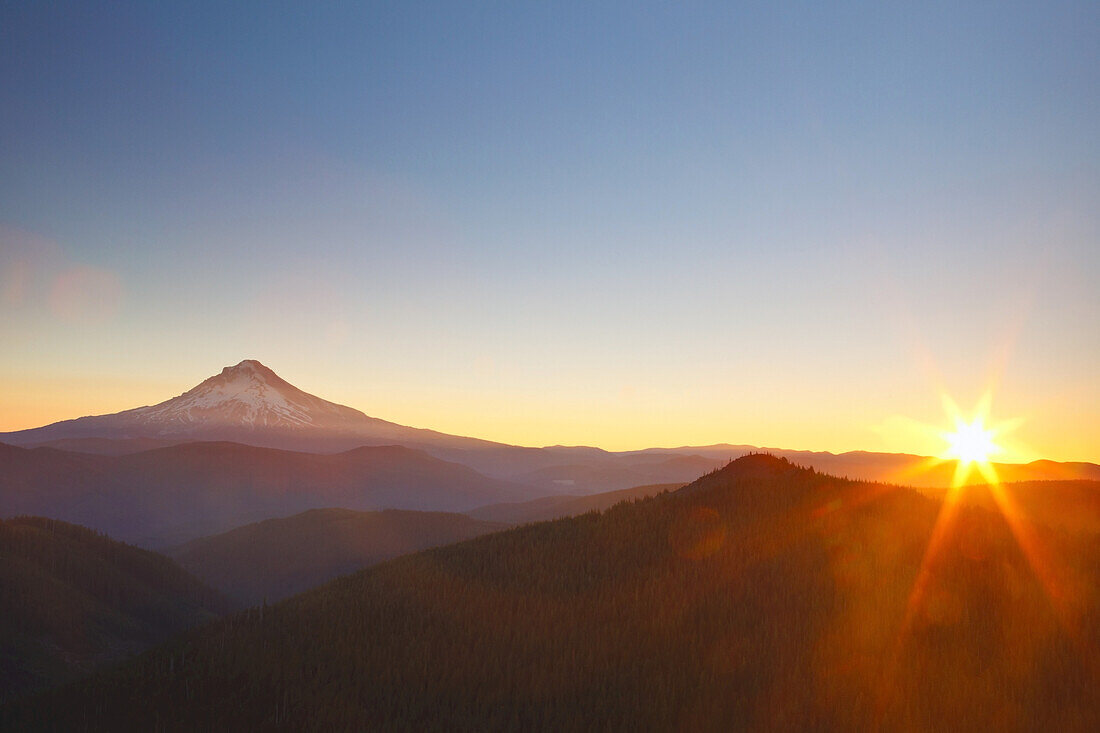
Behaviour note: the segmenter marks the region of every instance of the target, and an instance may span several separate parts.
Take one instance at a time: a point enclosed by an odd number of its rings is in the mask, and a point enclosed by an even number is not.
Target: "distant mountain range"
[[[506,528],[504,524],[474,519],[463,514],[390,510],[378,512],[360,512],[343,509],[314,509],[290,517],[271,519],[237,528],[225,533],[197,539],[167,551],[180,564],[208,584],[247,606],[275,602],[337,577],[398,556],[436,546],[449,544]]]
[[[121,456],[84,454],[48,448],[28,449],[0,443],[0,515],[39,514],[78,523],[148,547],[164,547],[266,518],[285,516],[311,508],[336,507],[360,510],[398,509],[465,510],[492,503],[530,499],[540,493],[534,488],[484,476],[465,466],[437,459],[419,450],[398,446],[363,447],[337,454],[312,454],[222,442],[192,442]]]
[[[74,452],[119,455],[195,441],[228,441],[247,445],[317,453],[339,453],[363,446],[399,445],[419,450],[441,460],[459,463],[489,477],[527,486],[536,494],[593,493],[659,483],[685,483],[740,456],[762,450],[757,446],[724,444],[616,452],[581,446],[523,447],[409,427],[371,417],[355,409],[323,400],[291,385],[257,360],[245,360],[212,376],[185,393],[161,403],[108,415],[84,417],[31,429],[0,434],[0,442],[27,447],[52,447]],[[839,454],[767,448],[768,452],[834,475],[926,487],[950,485],[955,464],[915,455],[864,452],[860,451]],[[1006,481],[1100,479],[1100,465],[1037,461],[1027,464],[994,464],[1001,478]],[[975,471],[971,483],[985,482]],[[430,508],[453,509],[454,503]]]

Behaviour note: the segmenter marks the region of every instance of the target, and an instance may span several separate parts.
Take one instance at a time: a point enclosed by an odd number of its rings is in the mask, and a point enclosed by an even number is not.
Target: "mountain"
[[[291,385],[258,361],[249,359],[224,369],[181,395],[158,404],[107,415],[82,417],[32,429],[0,434],[0,440],[21,446],[93,439],[179,441],[183,440],[230,441],[277,447],[328,447],[342,437],[353,441],[335,449],[343,450],[363,444],[362,438],[415,438],[422,432],[366,416],[362,412],[315,397]],[[90,440],[86,445],[89,450],[96,450]]]
[[[0,708],[0,725],[13,730],[256,729],[379,730],[1074,730],[1099,730],[1100,541],[1006,521],[1000,513],[964,506],[941,516],[942,503],[908,489],[830,477],[770,456],[747,456],[679,490],[590,514],[522,527],[392,560],[282,602],[197,629],[146,655],[71,687]]]
[[[222,370],[181,395],[158,404],[107,415],[82,417],[36,428],[0,434],[0,441],[25,447],[54,446],[96,453],[126,454],[157,440],[161,446],[187,441],[228,442],[306,452],[335,453],[366,445],[400,445],[425,450],[440,459],[459,461],[501,478],[560,462],[563,456],[603,454],[599,449],[581,448],[536,449],[519,447],[404,426],[368,416],[358,410],[321,399],[292,386],[259,361],[248,359]]]
[[[361,511],[391,508],[460,511],[495,502],[531,499],[537,490],[484,476],[465,466],[436,459],[419,450],[398,446],[363,447],[337,454],[310,454],[230,443],[191,442],[134,454],[114,456],[73,453],[47,448],[28,449],[0,444],[0,514],[41,514],[82,524],[123,539],[154,547],[173,545],[262,519],[284,516],[308,509],[337,506]]]
[[[469,516],[477,519],[513,525],[548,520],[577,515],[593,511],[602,511],[621,502],[639,499],[680,488],[684,484],[672,483],[670,484],[652,484],[589,495],[554,495],[523,502],[508,502],[489,505],[465,512]]]
[[[290,517],[271,519],[237,528],[223,534],[200,538],[168,551],[182,566],[211,586],[246,605],[277,601],[323,583],[334,578],[395,557],[431,547],[453,543],[505,528],[503,524],[476,520],[461,514],[391,510],[376,512],[360,512],[343,509],[314,509]]]
[[[163,556],[114,541],[87,528],[35,516],[0,520],[0,700],[77,678],[102,665],[119,660],[158,643],[183,630],[209,620],[229,610],[229,602]]]

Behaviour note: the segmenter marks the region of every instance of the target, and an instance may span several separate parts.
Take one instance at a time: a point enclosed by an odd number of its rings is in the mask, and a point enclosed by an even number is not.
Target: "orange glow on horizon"
[[[506,381],[476,380],[475,384],[451,384],[422,375],[402,381],[381,380],[370,374],[320,373],[309,363],[282,365],[282,358],[261,359],[290,383],[321,398],[358,409],[368,415],[404,425],[522,446],[585,445],[616,451],[727,444],[776,449],[839,453],[861,451],[932,456],[929,462],[945,470],[950,447],[940,426],[917,393],[898,395],[894,414],[883,418],[881,400],[843,401],[845,413],[832,403],[820,407],[794,399],[773,399],[774,395],[720,394],[709,400],[667,395],[653,391],[625,396],[598,383],[579,385],[575,391],[538,392]],[[25,367],[0,370],[0,431],[23,430],[86,415],[107,414],[161,402],[181,394],[232,361],[237,356],[152,366],[142,363],[139,371],[129,372],[102,364],[85,373],[60,362],[47,371]],[[1014,402],[1014,414],[1028,413],[1027,444],[1005,434],[1023,421],[981,422],[1001,451],[989,457],[1001,463],[1022,463],[1042,458],[1057,461],[1098,461],[1094,448],[1098,425],[1067,417],[1052,430],[1051,418],[1035,406]],[[888,479],[903,484],[921,470],[914,466]],[[971,464],[971,483],[978,479],[981,466]],[[973,425],[969,412],[963,422]],[[950,474],[939,485],[949,485]]]

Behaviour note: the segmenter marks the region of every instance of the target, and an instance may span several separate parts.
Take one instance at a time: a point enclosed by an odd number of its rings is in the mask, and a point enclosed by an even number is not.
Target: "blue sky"
[[[258,358],[305,389],[399,422],[524,443],[595,443],[612,447],[729,441],[797,448],[932,451],[934,447],[902,423],[943,421],[937,391],[946,389],[965,407],[996,379],[995,413],[1023,418],[1018,455],[1100,460],[1098,357],[1100,353],[1100,175],[1100,8],[1094,3],[398,3],[345,4],[121,4],[6,3],[0,7],[0,262],[3,292],[0,430],[165,399],[240,358]]]

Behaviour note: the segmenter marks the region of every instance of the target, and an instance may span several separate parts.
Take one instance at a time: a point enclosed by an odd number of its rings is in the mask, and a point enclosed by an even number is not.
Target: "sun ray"
[[[895,642],[885,662],[876,708],[877,723],[881,725],[893,698],[896,677],[905,647],[932,580],[932,568],[952,533],[959,507],[972,471],[976,469],[990,486],[1001,512],[1005,516],[1017,542],[1023,550],[1032,569],[1053,601],[1060,591],[1051,571],[1052,566],[1043,554],[1040,546],[1020,517],[1007,493],[1001,489],[999,477],[990,458],[1004,451],[996,442],[997,437],[1014,429],[1021,421],[1016,419],[986,427],[992,405],[992,390],[986,389],[968,420],[951,396],[942,391],[940,396],[944,411],[953,430],[938,433],[948,446],[941,456],[930,459],[922,464],[929,470],[949,460],[956,462],[953,479],[938,513],[905,606]]]
[[[1029,522],[1006,486],[990,481],[991,493],[1017,544],[1020,548],[1033,574],[1043,588],[1057,617],[1065,630],[1076,639],[1078,635],[1080,620],[1074,606],[1073,594],[1066,579],[1060,574],[1048,548],[1044,545],[1033,525]]]

